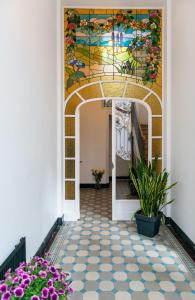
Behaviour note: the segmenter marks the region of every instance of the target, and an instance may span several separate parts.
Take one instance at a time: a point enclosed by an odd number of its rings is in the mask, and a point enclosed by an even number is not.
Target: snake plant
[[[168,186],[168,180],[169,174],[165,169],[159,173],[157,172],[156,165],[156,159],[153,163],[149,162],[147,166],[142,159],[137,162],[137,166],[134,170],[130,169],[130,177],[134,185],[139,197],[141,213],[145,216],[150,217],[154,217],[162,214],[162,211],[165,206],[172,203],[174,199],[167,201],[166,198],[167,193],[171,188],[177,184],[176,182]]]

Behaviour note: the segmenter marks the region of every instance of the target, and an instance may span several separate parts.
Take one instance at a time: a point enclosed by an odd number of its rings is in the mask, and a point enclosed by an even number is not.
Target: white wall
[[[178,185],[172,194],[176,199],[176,201],[172,208],[172,217],[174,220],[191,239],[195,242],[195,219],[194,215],[195,209],[195,116],[195,88],[195,78],[194,74],[195,68],[195,42],[194,38],[195,18],[194,19],[195,4],[195,0],[173,0],[172,3],[172,114],[171,118],[172,122],[172,142],[171,146],[172,150],[172,180],[178,180]]]
[[[57,217],[56,190],[56,122],[56,17],[56,1],[50,0],[14,0],[0,0],[0,7],[0,101],[1,105],[0,114],[0,238],[0,265],[23,235],[27,237],[27,251],[28,257],[34,255],[46,235]]]
[[[102,179],[102,183],[109,183],[109,113],[111,113],[111,109],[103,107],[103,101],[97,101],[95,102],[88,103],[80,107],[80,159],[82,162],[80,166],[80,183],[94,183],[94,179],[91,173],[91,168],[101,168],[105,169],[105,173]]]
[[[102,8],[107,7],[105,8],[120,7],[140,7],[138,6],[147,7],[154,7],[161,6],[161,7],[166,5],[166,0],[119,0],[99,0],[98,2],[95,0],[88,0],[82,1],[84,0],[62,0],[62,4],[66,6],[79,7],[84,7],[88,8],[97,7]]]

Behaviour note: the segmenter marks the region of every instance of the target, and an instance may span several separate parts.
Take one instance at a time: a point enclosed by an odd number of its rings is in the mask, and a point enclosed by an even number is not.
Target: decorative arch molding
[[[151,160],[158,156],[158,169],[164,168],[164,155],[163,150],[164,136],[163,132],[164,112],[162,101],[158,94],[148,87],[137,83],[124,80],[99,80],[95,81],[95,77],[93,82],[88,83],[78,88],[68,96],[64,103],[64,143],[65,153],[64,160],[65,166],[64,171],[65,193],[65,200],[76,200],[76,195],[78,191],[77,185],[80,183],[76,180],[78,173],[78,159],[76,160],[76,154],[79,150],[78,139],[78,133],[76,133],[77,124],[79,119],[79,108],[84,104],[95,101],[108,100],[123,100],[134,101],[145,106],[148,111],[149,121],[149,160]]]

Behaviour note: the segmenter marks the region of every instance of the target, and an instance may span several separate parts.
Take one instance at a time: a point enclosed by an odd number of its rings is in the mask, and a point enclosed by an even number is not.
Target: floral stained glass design
[[[91,78],[101,75],[111,75],[115,80],[115,76],[122,75],[127,75],[140,80],[145,84],[157,82],[161,57],[161,10],[102,10],[80,9],[67,9],[65,12],[65,60],[66,90],[70,89],[75,83],[79,83],[87,78]]]
[[[105,98],[104,105],[109,107],[112,106],[112,97],[135,99],[145,102],[150,107],[152,115],[152,140],[151,144],[152,152],[152,160],[157,154],[159,158],[158,165],[159,170],[163,167],[162,146],[163,141],[162,132],[162,122],[163,118],[162,105],[162,25],[162,10],[132,9],[127,10],[109,9],[64,9],[64,50],[65,100],[64,112],[65,142],[64,148],[65,160],[65,200],[75,200],[76,177],[75,148],[76,143],[75,132],[75,116],[76,110],[81,103],[96,98]]]

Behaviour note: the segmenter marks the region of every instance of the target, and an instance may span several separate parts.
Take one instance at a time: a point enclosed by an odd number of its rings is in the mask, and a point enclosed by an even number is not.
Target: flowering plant
[[[30,263],[20,263],[20,265],[13,274],[9,269],[5,276],[5,280],[0,281],[0,294],[1,300],[12,300],[17,298],[25,300],[42,300],[46,299],[55,300],[67,299],[68,295],[73,293],[73,290],[70,286],[71,282],[69,278],[69,274],[58,270],[55,266],[51,264],[47,258],[48,254],[45,258],[38,257],[34,257]]]
[[[92,175],[94,176],[96,183],[96,187],[99,188],[100,184],[100,183],[105,172],[105,170],[103,169],[92,169]]]

